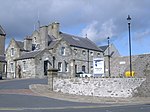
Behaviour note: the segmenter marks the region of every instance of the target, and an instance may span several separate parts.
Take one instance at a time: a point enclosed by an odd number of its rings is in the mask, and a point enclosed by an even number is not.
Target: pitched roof
[[[97,45],[87,38],[84,38],[72,35],[64,33],[59,34],[61,35],[62,39],[66,41],[66,42],[70,44],[70,46],[73,46],[87,49],[99,51],[102,51]]]
[[[6,62],[5,57],[5,56],[0,55],[0,62]]]
[[[1,35],[5,36],[6,34],[1,25],[0,26],[0,35]]]
[[[21,50],[25,50],[24,47],[24,42],[20,41],[16,41],[16,43]]]
[[[56,41],[51,41],[51,43],[50,43],[48,48],[51,49],[55,47],[55,45],[60,41],[58,40],[54,40]]]
[[[39,50],[37,51],[26,52],[22,53],[22,55],[18,58],[14,60],[18,60],[25,59],[34,58],[43,51]]]
[[[104,52],[108,47],[108,45],[104,45],[106,46],[99,46],[99,48],[101,48]]]

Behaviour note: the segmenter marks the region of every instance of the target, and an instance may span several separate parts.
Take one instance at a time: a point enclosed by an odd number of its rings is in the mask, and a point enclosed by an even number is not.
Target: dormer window
[[[62,47],[61,50],[61,54],[64,55],[65,55],[65,47]]]
[[[14,48],[11,48],[11,56],[14,56]]]

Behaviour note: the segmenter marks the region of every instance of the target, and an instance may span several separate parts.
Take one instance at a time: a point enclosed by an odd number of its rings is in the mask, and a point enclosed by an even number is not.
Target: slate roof
[[[65,40],[69,45],[70,43],[70,46],[73,46],[81,48],[90,49],[88,50],[102,51],[97,45],[87,38],[84,38],[72,35],[64,33],[60,33],[60,35],[64,41]]]
[[[6,36],[4,35],[6,35],[4,30],[3,29],[1,25],[0,26],[0,35]]]
[[[0,62],[6,62],[5,57],[6,56],[1,56],[0,54]]]
[[[18,46],[21,50],[24,50],[24,42],[20,41],[16,41],[16,42]]]
[[[98,47],[104,51],[108,48],[108,45],[104,45],[106,46],[100,46]]]
[[[55,45],[60,41],[58,40],[54,40],[56,41],[51,41],[51,42],[48,48],[51,49],[55,47]]]
[[[25,52],[18,58],[14,60],[18,60],[25,59],[34,58],[43,51],[39,50],[37,51]]]

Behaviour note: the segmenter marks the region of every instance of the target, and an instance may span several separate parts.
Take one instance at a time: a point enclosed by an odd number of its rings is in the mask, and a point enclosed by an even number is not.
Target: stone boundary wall
[[[147,79],[143,78],[61,78],[55,77],[53,81],[53,89],[55,92],[59,92],[71,94],[80,95],[92,96],[105,97],[133,97],[135,93],[137,93],[138,92],[136,88],[140,87],[140,85]]]

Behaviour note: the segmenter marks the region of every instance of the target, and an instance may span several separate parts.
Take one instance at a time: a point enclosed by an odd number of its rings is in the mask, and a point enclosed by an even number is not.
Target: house
[[[2,76],[6,75],[6,71],[5,68],[6,64],[5,55],[5,38],[6,34],[1,25],[0,26],[0,78],[2,78]]]
[[[12,78],[16,78],[20,77],[21,78],[38,77],[42,77],[47,76],[47,69],[54,68],[58,69],[58,75],[62,77],[74,77],[76,72],[84,71],[85,72],[89,73],[93,73],[93,59],[95,58],[99,58],[103,57],[103,51],[97,45],[87,38],[85,38],[64,33],[59,30],[59,23],[55,22],[47,26],[43,26],[33,32],[31,36],[29,36],[25,37],[24,41],[18,41],[14,39],[12,39],[7,49],[6,50],[7,70],[8,72],[7,77]]]

